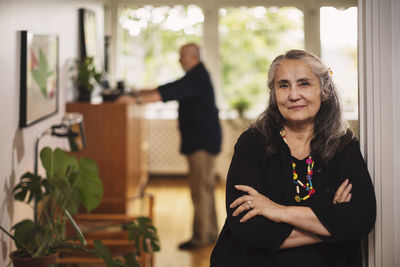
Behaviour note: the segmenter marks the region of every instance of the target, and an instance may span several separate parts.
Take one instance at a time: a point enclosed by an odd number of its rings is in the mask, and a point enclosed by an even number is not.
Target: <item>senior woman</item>
[[[211,256],[211,267],[260,266],[280,266],[284,267],[297,266],[328,266],[353,267],[362,266],[361,247],[361,239],[373,228],[376,214],[376,202],[372,182],[359,148],[359,144],[343,119],[340,103],[330,70],[315,56],[307,51],[291,50],[279,56],[272,62],[268,75],[268,86],[270,90],[269,105],[253,125],[240,136],[236,144],[227,179],[226,192],[227,218]]]

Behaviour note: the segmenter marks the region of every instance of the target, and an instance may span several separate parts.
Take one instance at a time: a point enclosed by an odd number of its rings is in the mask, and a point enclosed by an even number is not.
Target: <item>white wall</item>
[[[369,235],[369,266],[379,267],[400,266],[400,233],[399,229],[400,223],[400,173],[399,169],[400,157],[400,90],[399,86],[400,80],[400,33],[399,29],[400,21],[400,4],[398,0],[359,0],[360,15],[359,24],[359,64],[360,100],[360,135],[369,170],[374,182],[377,201],[377,217],[374,231]]]
[[[19,179],[20,175],[29,170],[33,172],[33,159],[34,141],[37,134],[52,124],[59,123],[65,109],[65,104],[68,94],[70,97],[72,88],[67,74],[66,61],[79,56],[78,15],[78,9],[82,7],[95,11],[99,30],[99,36],[103,36],[104,14],[103,5],[100,1],[34,0],[0,0],[0,129],[0,224],[8,230],[12,224],[24,216],[32,216],[31,210],[13,203],[11,192],[14,185]],[[55,34],[59,36],[59,57],[60,79],[59,110],[57,115],[24,129],[18,129],[19,111],[19,88],[20,48],[19,33],[20,29],[42,34]],[[4,234],[0,232],[0,266],[5,266],[8,262],[8,255],[11,242]],[[64,141],[49,137],[45,137],[41,142],[41,146],[46,145],[53,147],[58,146],[66,147]],[[100,38],[99,46],[104,41]]]

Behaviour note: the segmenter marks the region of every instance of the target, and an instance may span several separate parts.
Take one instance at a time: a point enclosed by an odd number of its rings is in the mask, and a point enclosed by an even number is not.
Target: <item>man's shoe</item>
[[[179,245],[179,249],[182,250],[191,250],[196,249],[200,247],[201,247],[198,243],[194,242],[191,240],[184,242]]]
[[[192,250],[204,247],[216,243],[213,241],[211,241],[207,243],[202,243],[196,242],[192,240],[187,240],[189,241],[184,242],[179,245],[179,249],[182,250]]]

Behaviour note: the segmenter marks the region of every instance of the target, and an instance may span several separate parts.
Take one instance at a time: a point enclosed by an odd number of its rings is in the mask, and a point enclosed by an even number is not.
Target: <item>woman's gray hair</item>
[[[291,50],[275,58],[270,67],[268,74],[269,104],[267,108],[257,119],[253,126],[261,132],[266,137],[267,143],[267,154],[276,153],[279,148],[278,145],[281,142],[276,142],[276,133],[285,125],[285,120],[280,113],[277,105],[274,85],[274,81],[276,70],[283,60],[300,60],[306,62],[319,80],[321,89],[321,107],[316,115],[314,132],[315,136],[311,142],[311,152],[314,156],[318,156],[324,163],[328,163],[335,153],[350,141],[354,137],[348,127],[348,123],[342,118],[342,108],[336,87],[332,80],[331,70],[316,56],[309,52],[302,50]]]

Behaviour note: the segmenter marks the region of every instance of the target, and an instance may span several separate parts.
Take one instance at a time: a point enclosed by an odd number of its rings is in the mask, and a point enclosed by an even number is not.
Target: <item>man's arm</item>
[[[142,103],[150,103],[162,101],[162,98],[160,93],[158,89],[157,88],[155,89],[145,90],[141,90],[137,92],[138,94],[137,98],[137,102]]]
[[[122,96],[118,98],[118,102],[131,103],[142,104],[157,102],[162,101],[162,98],[160,93],[158,89],[156,88],[154,89],[145,89],[137,91],[132,91],[131,95],[122,95]]]

